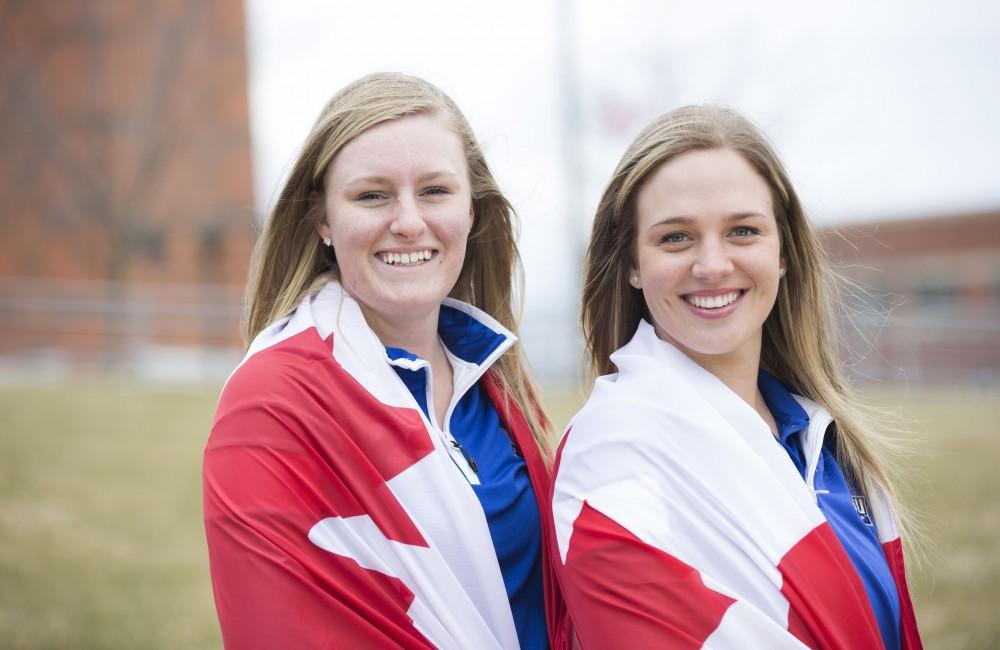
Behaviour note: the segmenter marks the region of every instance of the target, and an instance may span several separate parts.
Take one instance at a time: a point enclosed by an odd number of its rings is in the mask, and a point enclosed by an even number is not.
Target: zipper
[[[457,440],[452,437],[451,440],[452,445],[461,453],[471,470],[478,475],[478,464],[472,456]]]
[[[427,405],[429,426],[436,431],[445,442],[445,447],[455,464],[461,471],[470,484],[479,485],[478,470],[478,464],[470,453],[457,441],[448,429],[448,424],[453,413],[454,409],[460,398],[453,395],[444,419],[445,428],[438,427],[433,396],[433,374],[429,363],[425,368],[427,379],[425,390],[425,398]],[[450,355],[446,348],[446,354]]]

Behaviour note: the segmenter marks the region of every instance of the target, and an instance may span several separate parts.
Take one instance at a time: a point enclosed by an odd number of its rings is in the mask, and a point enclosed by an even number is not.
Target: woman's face
[[[400,329],[433,317],[435,326],[439,305],[454,287],[463,266],[467,240],[473,221],[471,189],[465,154],[460,139],[440,115],[420,114],[378,124],[349,142],[335,156],[325,176],[325,218],[319,227],[320,236],[331,238],[343,288],[359,302],[370,324],[378,331],[381,323]]]
[[[775,305],[782,263],[780,238],[769,189],[762,177],[737,153],[727,148],[687,152],[665,162],[645,181],[637,197],[636,273],[658,337],[674,344],[702,366],[710,370],[722,364],[759,364],[763,323]]]

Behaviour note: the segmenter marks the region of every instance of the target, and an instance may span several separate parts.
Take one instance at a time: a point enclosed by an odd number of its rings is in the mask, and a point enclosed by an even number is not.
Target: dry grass
[[[5,648],[213,648],[221,645],[211,598],[201,517],[200,457],[214,407],[215,390],[183,391],[101,384],[0,390],[0,637]],[[931,551],[922,568],[913,572],[912,586],[927,647],[937,648],[1000,648],[1000,623],[997,619],[1000,566],[995,540],[1000,536],[1000,492],[993,467],[1000,457],[1000,397],[995,393],[950,394],[877,395],[873,401],[900,408],[912,421],[921,452],[906,461],[904,474],[915,479],[908,495],[922,513]],[[581,400],[577,395],[549,400],[550,412],[557,426],[563,425]]]
[[[904,460],[905,470],[899,473],[905,479],[906,497],[917,515],[924,551],[910,567],[910,586],[926,647],[931,648],[1000,648],[1000,549],[1000,477],[995,469],[1000,457],[1000,393],[971,392],[917,393],[904,398],[881,395],[881,404],[896,404],[909,420],[917,442],[912,456]]]
[[[221,645],[212,603],[201,517],[200,457],[216,399],[207,391],[169,392],[104,385],[97,387],[62,386],[50,388],[0,391],[0,528],[0,635],[6,648],[213,648]]]

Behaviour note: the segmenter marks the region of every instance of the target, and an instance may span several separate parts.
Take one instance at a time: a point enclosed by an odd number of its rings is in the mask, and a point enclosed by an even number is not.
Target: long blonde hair
[[[636,199],[646,179],[664,162],[689,151],[726,148],[740,154],[766,182],[771,192],[787,273],[780,285],[775,306],[764,323],[761,365],[796,392],[824,406],[835,419],[838,460],[849,475],[868,493],[875,481],[896,501],[892,481],[886,471],[888,446],[872,424],[868,412],[853,399],[837,365],[829,277],[820,243],[812,231],[798,197],[783,166],[766,137],[747,119],[731,109],[715,106],[688,106],[666,113],[644,129],[626,150],[599,202],[586,259],[581,316],[592,376],[615,372],[609,355],[631,339],[642,317],[649,318],[642,292],[628,285],[629,271],[635,265],[636,225]]]
[[[516,219],[511,205],[501,192],[468,123],[454,101],[438,88],[419,78],[396,73],[377,73],[358,79],[337,92],[324,107],[311,130],[255,246],[246,296],[245,341],[248,345],[262,329],[291,312],[305,296],[318,291],[327,281],[340,277],[332,247],[323,246],[316,229],[324,209],[324,177],[333,159],[345,144],[377,124],[417,114],[439,114],[445,117],[463,144],[471,183],[474,218],[461,274],[450,295],[482,309],[514,333],[518,332],[521,269],[515,231]],[[531,379],[520,343],[516,345],[495,363],[493,372],[507,396],[513,398],[524,414],[545,458],[550,458],[549,423],[539,407],[538,390]]]

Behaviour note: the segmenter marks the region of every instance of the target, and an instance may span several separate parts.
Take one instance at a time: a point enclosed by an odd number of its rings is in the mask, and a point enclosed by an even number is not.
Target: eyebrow
[[[675,216],[663,219],[651,225],[651,227],[667,225],[686,225],[691,223],[695,220],[691,217],[683,216]],[[728,215],[725,220],[727,222],[739,221],[745,219],[757,217],[764,218],[765,215],[755,212],[739,212]]]
[[[417,178],[417,183],[423,183],[436,178],[442,177],[459,178],[457,173],[447,170],[438,170],[436,171],[428,172],[421,175]],[[376,184],[386,184],[391,181],[383,176],[373,175],[354,178],[346,183],[348,186],[361,183]]]

